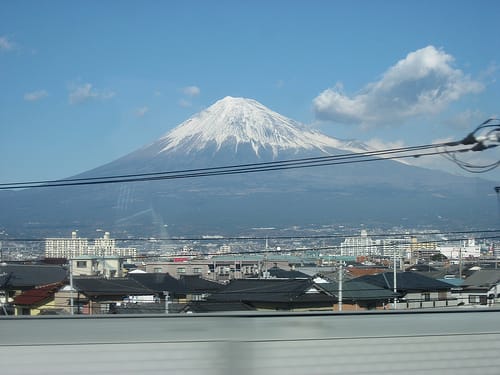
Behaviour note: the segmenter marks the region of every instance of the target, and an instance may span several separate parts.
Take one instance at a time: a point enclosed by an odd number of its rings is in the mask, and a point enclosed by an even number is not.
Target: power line
[[[359,237],[359,233],[336,233],[327,235],[299,235],[277,236],[227,236],[208,237],[204,236],[200,237],[142,237],[117,238],[113,238],[113,240],[121,242],[129,241],[144,242],[171,241],[200,241],[212,242],[235,241],[253,241],[274,240],[313,239],[328,239],[352,237]],[[478,230],[456,231],[434,231],[430,232],[426,231],[418,232],[402,232],[380,233],[369,233],[370,237],[425,236],[443,236],[461,234],[494,233],[500,232],[500,229],[482,229]],[[48,238],[3,238],[2,241],[19,242],[43,242]],[[72,239],[62,237],[62,239]],[[96,239],[103,239],[102,238],[94,238]]]
[[[390,160],[443,154],[450,151],[437,149],[441,147],[453,145],[457,142],[416,146],[355,153],[296,159],[270,162],[232,165],[228,166],[170,171],[135,174],[81,178],[58,180],[49,180],[22,182],[0,183],[0,190],[26,188],[36,188],[103,184],[181,179],[214,176],[228,175],[285,170],[302,168],[337,165],[358,163],[374,161]],[[466,152],[471,150],[470,146],[454,150],[454,152]],[[433,149],[433,151],[424,152],[422,151]]]
[[[387,149],[383,150],[305,158],[268,162],[232,165],[226,166],[169,171],[80,178],[57,180],[47,180],[20,182],[0,183],[0,190],[28,188],[57,187],[87,185],[167,180],[228,175],[285,170],[290,169],[349,164],[374,161],[402,159],[404,158],[437,155],[443,155],[464,170],[474,173],[481,173],[489,171],[500,165],[500,160],[486,165],[476,165],[465,162],[456,157],[456,154],[471,151],[479,151],[498,146],[500,139],[500,120],[491,118],[485,121],[477,127],[462,140],[435,144]],[[448,147],[464,146],[469,146],[458,149],[448,150]],[[488,128],[493,128],[483,135],[476,135]],[[433,149],[435,151],[423,151]]]

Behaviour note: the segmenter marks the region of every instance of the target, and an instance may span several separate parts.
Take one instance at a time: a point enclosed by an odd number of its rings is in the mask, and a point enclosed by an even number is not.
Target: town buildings
[[[122,248],[116,246],[116,240],[111,238],[109,232],[105,232],[103,238],[100,238],[92,240],[78,237],[77,232],[73,231],[70,238],[47,238],[45,241],[45,258],[63,258],[70,259],[82,256],[108,256],[135,257],[138,251],[134,248]]]

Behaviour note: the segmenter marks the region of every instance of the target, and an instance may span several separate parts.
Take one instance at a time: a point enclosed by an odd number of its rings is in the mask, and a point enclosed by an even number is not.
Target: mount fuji
[[[83,233],[94,233],[98,227],[125,235],[148,236],[163,236],[167,227],[170,234],[177,235],[213,232],[230,233],[242,228],[315,224],[360,224],[403,225],[431,224],[457,228],[495,226],[496,216],[490,183],[479,179],[456,176],[443,172],[415,167],[391,159],[377,162],[224,176],[133,183],[3,191],[0,195],[0,226],[9,232],[30,235],[52,235],[78,229]],[[250,99],[226,97],[181,124],[154,142],[116,160],[75,177],[84,178],[184,170],[332,155],[366,151],[367,147],[361,143],[332,138],[285,117]]]
[[[252,99],[225,97],[208,108],[192,117],[161,137],[155,142],[109,164],[91,171],[86,175],[108,175],[112,172],[120,171],[134,173],[138,171],[163,171],[169,169],[222,166],[228,163],[237,164],[241,162],[264,162],[308,155],[330,155],[341,152],[363,152],[368,149],[364,144],[348,141],[343,141],[324,135],[273,111]]]

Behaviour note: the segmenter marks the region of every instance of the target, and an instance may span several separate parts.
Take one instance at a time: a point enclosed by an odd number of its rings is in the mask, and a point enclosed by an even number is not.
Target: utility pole
[[[168,291],[164,291],[163,293],[165,298],[165,314],[168,314],[169,312],[169,306],[170,302],[169,293]]]
[[[342,311],[342,307],[343,291],[343,261],[340,261],[339,270],[338,281],[339,279],[338,288],[338,300],[339,298],[338,305],[338,311]]]
[[[393,246],[393,291],[396,295],[397,291],[397,275],[396,256],[396,248],[394,244]],[[397,298],[395,294],[394,299],[394,301],[393,306],[394,304],[394,309],[397,309]]]
[[[69,262],[69,268],[70,288],[70,314],[73,315],[74,315],[74,308],[73,285],[73,269],[72,260],[70,257]]]
[[[459,278],[462,279],[462,273],[463,269],[462,266],[463,268],[462,261],[462,243],[459,248]]]

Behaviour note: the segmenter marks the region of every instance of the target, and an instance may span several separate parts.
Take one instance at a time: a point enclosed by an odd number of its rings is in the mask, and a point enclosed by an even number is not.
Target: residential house
[[[55,295],[56,293],[62,285],[62,283],[55,283],[24,291],[20,294],[14,297],[13,303],[15,308],[15,315],[36,315],[45,314],[59,310],[55,302]]]
[[[192,275],[197,276],[214,281],[226,281],[234,279],[249,278],[259,276],[263,276],[269,267],[276,266],[286,270],[290,269],[294,264],[290,258],[267,257],[263,255],[225,255],[223,256],[216,256],[210,259],[200,259],[176,258],[168,262],[156,262],[146,264],[142,269],[149,273],[167,273],[177,278],[187,275]]]
[[[401,309],[426,308],[440,307],[457,306],[459,301],[451,294],[452,285],[447,283],[424,276],[415,272],[398,272],[396,275],[396,287],[397,293],[401,296],[397,302],[397,308]],[[390,290],[394,290],[394,276],[393,272],[386,272],[375,275],[368,275],[360,277],[355,280],[370,284]]]
[[[500,270],[496,269],[488,269],[486,270],[479,270],[475,271],[463,281],[461,287],[454,290],[454,295],[459,299],[462,304],[467,305],[492,306],[500,299]]]
[[[75,276],[100,276],[113,278],[114,277],[124,277],[124,269],[125,259],[117,256],[101,256],[101,257],[89,255],[81,255],[70,260],[73,274]]]
[[[326,291],[331,295],[335,297],[338,301],[334,306],[334,310],[340,310],[339,303],[341,298],[340,293],[342,293],[342,310],[345,311],[371,310],[376,309],[385,309],[387,305],[400,295],[388,289],[354,279],[355,280],[348,280],[342,283],[342,291],[340,292],[339,283],[335,282],[321,283],[316,283],[320,288]]]
[[[207,302],[220,305],[222,310],[224,310],[223,305],[228,303],[233,304],[237,303],[242,304],[257,310],[278,310],[295,311],[318,310],[332,310],[334,305],[338,300],[319,287],[310,279],[239,279],[237,280],[232,280],[220,290],[207,297]]]
[[[70,306],[69,299],[73,298],[74,313],[89,314],[89,315],[100,314],[113,313],[115,308],[124,304],[131,304],[139,302],[155,303],[159,303],[158,296],[153,291],[131,278],[110,278],[110,279],[90,277],[78,277],[73,279],[74,292],[67,288],[60,290],[60,294],[56,296],[59,305]]]
[[[67,277],[68,273],[66,268],[59,266],[31,264],[8,264],[2,263],[0,266],[0,315],[15,313],[12,304],[15,297],[25,291],[38,287],[56,283],[63,282]]]
[[[169,302],[183,303],[205,299],[208,295],[221,289],[222,285],[218,283],[193,275],[186,275],[179,278],[176,278],[167,273],[130,273],[127,277],[136,281],[142,285],[153,291],[162,299],[168,298]]]

